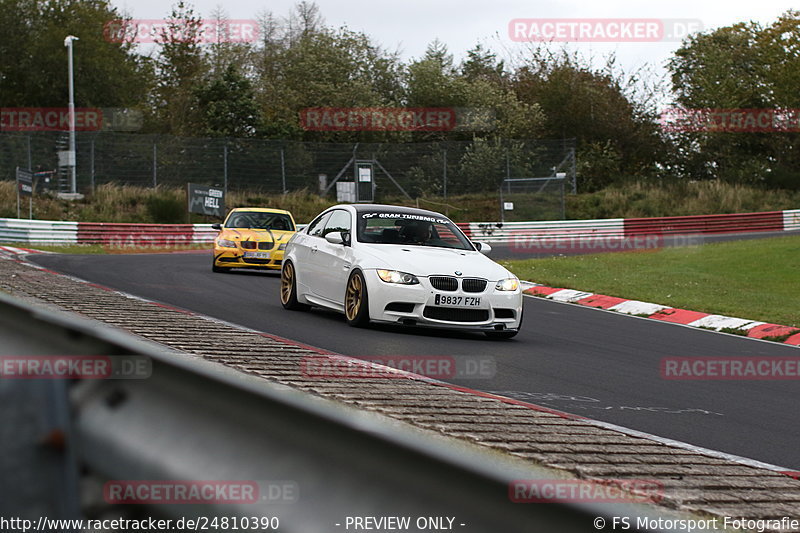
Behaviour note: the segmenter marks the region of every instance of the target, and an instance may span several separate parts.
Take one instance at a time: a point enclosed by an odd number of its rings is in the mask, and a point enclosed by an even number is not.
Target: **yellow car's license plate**
[[[265,252],[244,252],[244,258],[268,259],[270,258],[270,254]]]

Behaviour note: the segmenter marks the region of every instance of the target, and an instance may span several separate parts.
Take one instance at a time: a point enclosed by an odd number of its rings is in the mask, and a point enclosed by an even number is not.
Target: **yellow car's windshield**
[[[226,228],[265,230],[296,231],[291,218],[287,214],[252,211],[233,212],[225,223]]]

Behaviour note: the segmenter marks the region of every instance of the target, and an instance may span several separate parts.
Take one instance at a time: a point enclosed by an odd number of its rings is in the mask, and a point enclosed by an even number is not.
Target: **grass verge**
[[[575,289],[613,296],[652,302],[679,308],[769,322],[791,326],[800,326],[800,236],[781,237],[708,244],[700,246],[641,251],[509,261],[502,262],[519,277],[553,287]]]

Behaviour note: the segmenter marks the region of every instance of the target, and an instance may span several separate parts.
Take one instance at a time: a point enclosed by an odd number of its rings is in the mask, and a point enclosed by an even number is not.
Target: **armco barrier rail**
[[[534,237],[547,239],[568,238],[574,239],[604,237],[611,238],[622,238],[643,235],[699,235],[795,231],[800,230],[800,210],[794,210],[754,213],[644,218],[521,222],[512,222],[501,224],[491,222],[458,224],[473,240],[494,243],[510,243],[516,240]]]
[[[71,244],[98,244],[112,246],[164,246],[185,245],[212,242],[217,233],[209,224],[126,224],[45,221],[6,218],[0,220],[0,242],[13,243],[66,245]]]
[[[511,503],[508,486],[515,479],[557,480],[560,473],[454,439],[419,430],[390,419],[292,389],[144,341],[122,331],[71,316],[35,309],[0,293],[0,356],[97,355],[127,354],[148,357],[153,366],[147,379],[11,380],[16,389],[5,408],[26,413],[24,427],[14,427],[9,441],[0,441],[11,462],[0,465],[17,476],[0,471],[0,514],[34,520],[49,512],[48,518],[79,518],[85,511],[106,518],[129,516],[130,506],[116,504],[101,493],[108,480],[166,480],[200,484],[205,480],[250,480],[269,489],[256,501],[198,503],[140,502],[137,510],[161,518],[226,516],[228,520],[250,517],[280,517],[279,531],[291,533],[344,530],[346,517],[412,516],[457,518],[451,529],[467,533],[547,531],[586,532],[597,517],[631,517],[631,531],[639,531],[635,517],[687,516],[639,503],[563,503],[529,504]],[[60,452],[34,453],[43,429],[61,431]],[[53,387],[52,402],[32,401],[42,385]],[[42,483],[41,478],[58,478],[58,487]],[[63,415],[42,424],[57,411]],[[78,474],[85,476],[78,492]],[[38,486],[38,499],[29,500]]]
[[[472,240],[491,243],[513,243],[516,239],[539,238],[553,239],[562,238],[621,238],[645,235],[692,235],[800,231],[800,209],[757,213],[644,218],[519,222],[498,223],[492,222],[475,222],[458,224]],[[211,243],[217,233],[209,224],[127,224],[46,221],[0,218],[0,242],[35,244],[100,244],[112,246],[165,246]]]

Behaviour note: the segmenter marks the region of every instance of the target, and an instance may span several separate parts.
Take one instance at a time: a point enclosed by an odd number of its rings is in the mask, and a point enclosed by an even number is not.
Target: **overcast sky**
[[[430,42],[437,38],[445,43],[458,61],[479,41],[503,58],[524,46],[510,40],[508,26],[511,19],[524,18],[532,19],[553,18],[566,19],[613,18],[696,19],[706,30],[750,20],[769,24],[793,5],[785,0],[714,0],[710,2],[699,2],[695,0],[611,0],[599,1],[577,0],[568,1],[496,0],[317,0],[317,4],[327,25],[337,27],[345,25],[351,29],[365,32],[386,49],[399,51],[404,60],[420,57]],[[647,64],[663,75],[664,63],[678,46],[678,42],[589,43],[571,44],[586,56],[601,58],[611,52],[615,52],[620,64],[627,72]],[[287,16],[296,4],[295,0],[262,0],[225,3],[223,9],[231,19],[253,19],[268,11],[277,16]],[[115,5],[134,18],[157,19],[167,17],[174,2],[159,0],[111,0]],[[188,0],[201,17],[210,17],[215,8],[223,4],[218,0]]]

